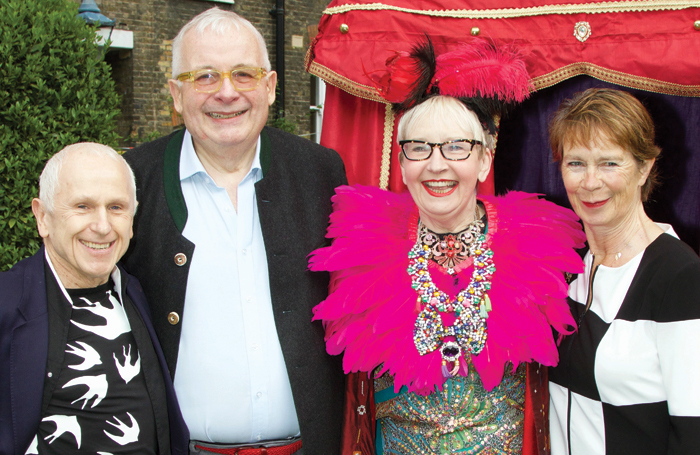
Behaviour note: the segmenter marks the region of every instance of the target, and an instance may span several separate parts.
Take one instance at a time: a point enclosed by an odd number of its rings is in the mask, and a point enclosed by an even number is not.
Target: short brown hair
[[[662,150],[654,144],[655,130],[653,121],[649,113],[642,103],[629,93],[621,90],[592,88],[576,94],[562,103],[549,124],[549,138],[554,160],[561,163],[564,146],[580,145],[586,146],[603,138],[631,153],[640,165],[646,161],[657,158]],[[641,190],[642,201],[646,201],[657,181],[657,166],[655,162]]]

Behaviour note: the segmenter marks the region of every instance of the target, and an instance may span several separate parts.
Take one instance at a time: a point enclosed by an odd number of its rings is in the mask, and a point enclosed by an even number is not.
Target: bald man
[[[149,318],[145,297],[139,283],[116,264],[127,249],[132,235],[132,223],[137,205],[133,172],[122,157],[111,148],[96,143],[78,143],[65,148],[48,161],[40,178],[40,197],[32,200],[32,208],[44,245],[35,255],[18,263],[8,272],[0,273],[0,431],[0,454],[76,454],[80,453],[127,454],[186,454],[187,447],[186,433],[166,364]]]

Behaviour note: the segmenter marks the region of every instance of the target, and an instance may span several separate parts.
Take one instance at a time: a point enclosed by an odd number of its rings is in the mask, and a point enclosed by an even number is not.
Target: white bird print
[[[88,385],[88,391],[81,397],[72,402],[71,405],[81,400],[85,400],[81,408],[83,410],[88,401],[94,398],[94,401],[91,407],[92,408],[98,405],[107,394],[108,388],[108,383],[106,377],[106,373],[98,376],[84,376],[73,379],[64,385],[63,388],[79,385]]]
[[[25,453],[25,455],[31,455],[33,454],[38,455],[38,438],[36,434],[29,447]]]
[[[78,365],[69,365],[69,368],[80,371],[84,371],[102,363],[99,353],[89,345],[80,341],[76,341],[83,349],[68,344],[67,346],[71,349],[64,352],[73,354],[83,358],[84,359],[82,363]]]
[[[82,300],[90,306],[86,307],[80,307],[72,306],[76,310],[86,310],[105,319],[106,325],[94,326],[86,325],[71,321],[76,326],[108,340],[114,340],[120,335],[130,331],[130,326],[125,313],[119,301],[109,292],[109,299],[112,304],[113,308],[107,308],[101,305],[100,302],[92,302],[84,298]]]
[[[55,415],[46,417],[41,421],[53,421],[57,427],[54,433],[44,438],[45,440],[49,440],[49,444],[50,444],[65,433],[71,433],[74,437],[77,443],[77,448],[79,449],[81,445],[81,429],[76,416]]]
[[[119,423],[117,424],[107,421],[105,422],[120,430],[123,434],[123,436],[117,436],[109,433],[105,430],[103,430],[105,434],[121,446],[138,441],[140,430],[139,426],[131,414],[127,412],[127,414],[132,422],[130,427],[123,423],[115,416],[112,417]]]
[[[123,345],[124,364],[121,364],[117,357],[115,353],[113,353],[113,357],[118,371],[123,380],[128,384],[140,371],[140,354],[136,351],[137,357],[134,365],[131,364],[131,353],[132,347],[129,343],[129,353],[126,352],[126,347]]]

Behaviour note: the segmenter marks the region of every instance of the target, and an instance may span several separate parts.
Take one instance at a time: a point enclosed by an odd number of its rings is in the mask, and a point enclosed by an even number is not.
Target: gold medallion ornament
[[[574,29],[574,35],[579,41],[583,43],[590,37],[591,33],[591,27],[588,22],[582,21],[584,22],[576,22]]]

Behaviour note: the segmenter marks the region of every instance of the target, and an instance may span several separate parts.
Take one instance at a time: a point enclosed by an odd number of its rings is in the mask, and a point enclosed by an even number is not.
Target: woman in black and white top
[[[560,364],[550,371],[550,428],[553,455],[642,454],[700,454],[700,258],[678,239],[671,226],[653,222],[646,214],[643,206],[655,181],[655,161],[661,151],[654,143],[654,127],[650,115],[639,101],[626,92],[607,89],[589,89],[562,103],[550,125],[550,140],[572,207],[583,221],[589,248],[584,257],[585,269],[569,286],[569,303],[578,326],[576,333],[564,338],[559,348]]]

